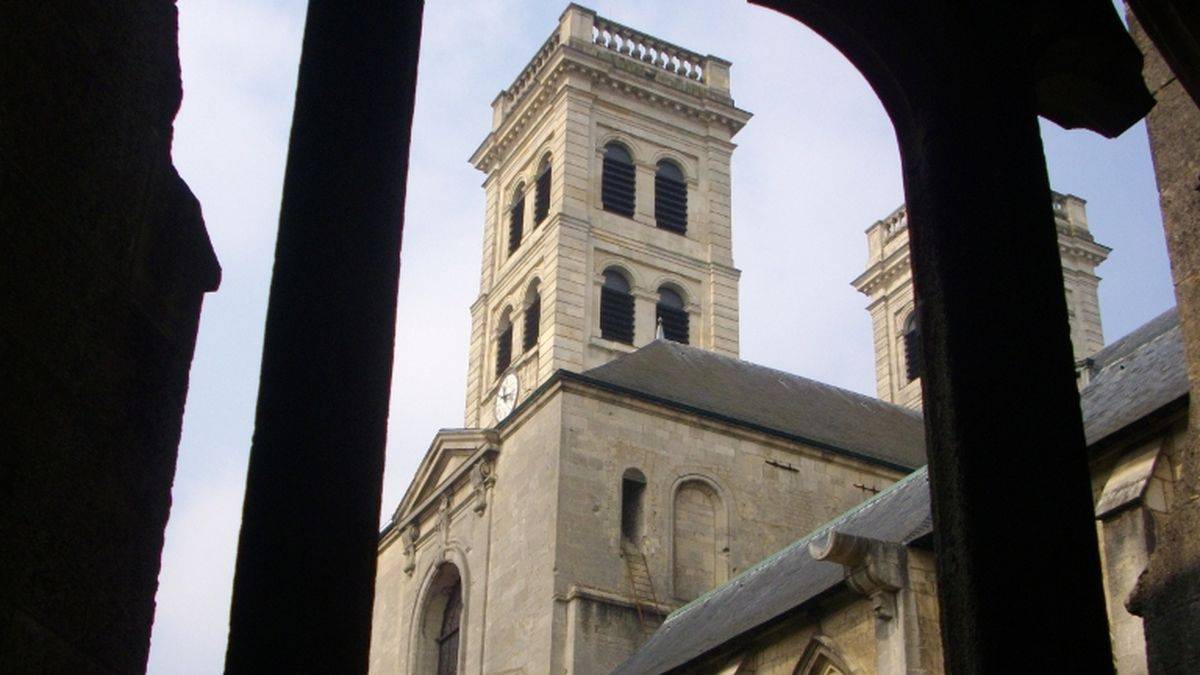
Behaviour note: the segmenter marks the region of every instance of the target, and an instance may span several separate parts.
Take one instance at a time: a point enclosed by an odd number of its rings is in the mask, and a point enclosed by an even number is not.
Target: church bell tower
[[[491,427],[559,369],[585,371],[662,337],[732,356],[738,355],[738,271],[732,264],[730,163],[734,137],[751,116],[734,106],[730,91],[730,63],[711,55],[703,56],[597,16],[594,11],[572,4],[563,12],[558,26],[513,83],[494,99],[492,130],[469,161],[485,175],[486,202],[480,294],[473,304],[465,418],[467,427]]]

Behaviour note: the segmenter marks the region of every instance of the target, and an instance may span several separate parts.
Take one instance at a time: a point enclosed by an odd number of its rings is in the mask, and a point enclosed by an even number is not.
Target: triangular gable
[[[491,429],[443,429],[436,434],[404,496],[394,514],[394,521],[399,522],[408,517],[413,509],[424,503],[441,490],[459,471],[470,458],[484,448],[498,445],[495,431]]]

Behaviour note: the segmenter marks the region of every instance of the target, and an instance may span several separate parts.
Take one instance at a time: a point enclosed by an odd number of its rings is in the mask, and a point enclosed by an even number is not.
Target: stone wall
[[[218,286],[219,270],[202,222],[199,205],[171,163],[172,123],[181,100],[176,8],[169,2],[96,2],[9,4],[0,20],[2,114],[0,118],[0,247],[5,253],[0,269],[0,367],[5,383],[0,389],[0,495],[0,672],[141,672],[146,664],[163,539],[202,295]]]
[[[1200,347],[1200,109],[1167,66],[1135,17],[1130,16],[1130,29],[1135,41],[1146,55],[1143,75],[1157,102],[1146,119],[1158,187],[1191,388],[1188,436],[1177,456],[1177,508],[1165,521],[1146,575],[1142,578],[1132,600],[1134,611],[1146,619],[1147,654],[1151,672],[1172,673],[1194,672],[1200,668],[1200,538],[1200,409]],[[1196,29],[1194,11],[1190,31]]]
[[[726,580],[870,496],[855,484],[881,489],[901,477],[901,473],[693,415],[575,385],[564,385],[562,447],[556,564],[556,594],[567,597],[575,584],[585,584],[618,604],[632,595],[621,554],[621,480],[627,468],[636,468],[646,475],[641,550],[646,559],[659,604],[675,608]],[[576,651],[599,653],[596,644],[618,635],[635,635],[636,614],[625,611],[627,627],[614,633],[575,634],[570,644]],[[580,672],[608,672],[626,658],[637,644],[630,644],[622,654],[620,649],[603,650],[617,660],[592,662]]]

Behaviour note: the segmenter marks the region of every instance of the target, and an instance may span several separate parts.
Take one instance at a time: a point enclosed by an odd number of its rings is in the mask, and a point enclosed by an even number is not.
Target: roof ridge
[[[651,342],[633,351],[621,355],[611,361],[584,371],[585,375],[603,370],[608,366],[634,357],[646,350],[660,344],[667,349],[685,353],[694,353],[703,357],[723,361],[742,364],[759,370],[777,373],[786,377],[805,381],[821,388],[846,394],[853,398],[879,404],[918,419],[922,417],[921,413],[915,410],[846,388],[802,375],[734,356],[719,353],[708,349],[661,338],[657,338]]]

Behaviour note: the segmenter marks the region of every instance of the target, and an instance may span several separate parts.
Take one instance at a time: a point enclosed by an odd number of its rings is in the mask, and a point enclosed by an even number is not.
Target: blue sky
[[[265,311],[305,3],[263,0],[184,0],[179,8],[184,100],[175,126],[174,163],[198,197],[224,274],[221,290],[206,297],[192,374],[162,568],[150,663],[150,673],[213,673],[222,668],[237,533],[253,419]],[[702,53],[713,53],[733,62],[733,96],[756,116],[738,136],[733,167],[734,260],[741,270],[741,357],[874,396],[873,355],[865,300],[848,285],[866,263],[865,229],[903,201],[898,153],[889,121],[871,90],[844,58],[806,28],[773,12],[735,2],[586,3],[602,15]],[[470,305],[478,291],[485,178],[466,161],[490,128],[490,101],[508,85],[553,29],[566,2],[436,2],[427,3],[409,176],[383,514],[392,512],[437,428],[462,425]],[[1099,272],[1105,337],[1111,342],[1174,303],[1145,131],[1140,124],[1116,140],[1042,124],[1052,186],[1087,199],[1089,223],[1097,240],[1115,249]]]

